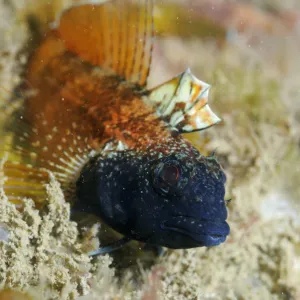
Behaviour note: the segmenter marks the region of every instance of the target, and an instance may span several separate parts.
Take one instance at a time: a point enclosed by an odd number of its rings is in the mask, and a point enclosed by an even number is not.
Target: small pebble
[[[3,241],[8,242],[9,238],[9,233],[6,226],[2,224],[0,224],[0,241]]]

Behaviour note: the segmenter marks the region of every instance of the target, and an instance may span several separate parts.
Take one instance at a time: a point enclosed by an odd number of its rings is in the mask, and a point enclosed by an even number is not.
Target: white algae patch
[[[69,204],[65,203],[62,193],[57,182],[53,178],[48,187],[49,202],[46,209],[39,211],[34,208],[34,204],[30,199],[26,199],[24,208],[21,212],[16,209],[15,205],[10,203],[2,190],[0,192],[0,224],[4,224],[3,228],[9,229],[9,239],[0,239],[0,285],[10,288],[15,288],[25,290],[31,290],[35,285],[40,293],[48,297],[59,299],[75,298],[79,295],[86,294],[91,289],[88,281],[92,276],[92,265],[88,256],[85,250],[95,247],[93,237],[97,232],[92,234],[88,233],[79,241],[76,223],[69,221]],[[109,265],[111,260],[107,257],[103,257],[102,261]]]

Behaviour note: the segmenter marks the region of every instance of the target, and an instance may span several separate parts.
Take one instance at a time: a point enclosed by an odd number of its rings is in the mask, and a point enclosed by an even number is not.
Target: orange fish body
[[[24,116],[36,133],[31,135],[30,142],[38,153],[38,161],[40,166],[54,169],[49,164],[56,164],[61,154],[59,149],[69,152],[62,144],[73,145],[72,154],[88,153],[92,149],[98,150],[108,141],[114,139],[123,143],[130,147],[147,147],[148,143],[170,134],[162,121],[155,117],[153,108],[146,105],[141,100],[146,91],[144,87],[149,68],[151,58],[152,20],[151,14],[152,4],[147,2],[142,7],[132,7],[132,3],[128,0],[126,5],[120,1],[113,1],[104,5],[95,6],[91,5],[75,6],[63,14],[58,28],[48,33],[47,37],[31,58],[26,78],[30,89],[37,92],[35,96],[28,99],[25,107]],[[86,56],[81,47],[81,43],[85,45],[90,43],[91,52],[95,51],[92,46],[97,42],[111,45],[101,47],[102,51],[91,56],[87,55],[86,61],[81,58]],[[81,32],[76,33],[77,40],[64,42],[63,38],[72,38],[73,27],[80,28]],[[111,40],[117,32],[121,39],[127,39],[127,45],[121,46],[119,40]],[[73,20],[86,19],[88,15],[90,20],[88,25]],[[86,37],[82,29],[89,25],[90,37]],[[107,68],[97,68],[94,64],[107,64]],[[139,125],[138,119],[147,122],[147,127]],[[139,38],[143,39],[140,46],[135,44]],[[118,9],[121,9],[125,17],[121,18]],[[159,131],[160,135],[155,134]],[[97,34],[98,38],[93,35]]]
[[[207,104],[209,85],[199,80],[188,70],[167,82],[151,90],[145,89],[151,61],[153,38],[153,3],[149,0],[135,2],[115,0],[97,5],[90,4],[74,6],[62,14],[54,29],[50,32],[31,58],[26,75],[27,86],[33,93],[25,102],[20,117],[28,128],[19,139],[16,132],[16,148],[22,152],[24,161],[30,162],[33,168],[26,176],[19,165],[19,175],[26,184],[21,190],[16,182],[4,185],[4,190],[13,196],[29,194],[38,181],[36,174],[44,174],[41,168],[52,171],[60,182],[68,200],[73,199],[80,208],[94,213],[103,219],[106,223],[129,239],[134,239],[155,245],[179,248],[217,245],[224,241],[229,232],[224,196],[225,175],[214,157],[205,157],[179,134],[204,129],[220,121]],[[7,163],[6,170],[13,173],[11,165]],[[45,180],[45,175],[39,176]]]
[[[26,107],[25,115],[32,125],[40,133],[33,138],[33,143],[39,141],[39,148],[47,147],[47,151],[41,151],[41,157],[52,160],[51,154],[57,152],[57,146],[67,142],[84,147],[88,146],[96,150],[106,142],[114,138],[125,143],[129,147],[147,147],[148,143],[155,143],[161,138],[170,134],[163,122],[154,116],[154,109],[146,105],[142,99],[146,93],[145,89],[123,80],[119,76],[111,74],[82,61],[79,57],[66,50],[66,51],[52,58],[50,62],[40,71],[30,70],[28,77],[32,90],[38,90],[36,96],[29,98]],[[141,120],[147,122],[147,126],[139,126]],[[160,135],[156,135],[159,130]]]

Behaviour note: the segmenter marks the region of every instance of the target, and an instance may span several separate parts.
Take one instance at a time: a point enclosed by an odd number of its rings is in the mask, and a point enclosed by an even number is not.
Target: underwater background
[[[97,225],[78,228],[76,223],[69,221],[70,209],[56,180],[52,178],[47,189],[47,211],[36,210],[32,201],[28,199],[22,212],[9,202],[4,192],[0,191],[0,289],[0,299],[173,299],[300,299],[300,188],[298,183],[300,172],[300,51],[300,4],[296,1],[253,0],[245,1],[197,0],[191,1],[156,1],[155,11],[156,37],[151,73],[148,86],[152,87],[176,75],[189,67],[198,78],[212,85],[209,102],[212,108],[223,119],[222,123],[208,130],[186,136],[206,155],[216,150],[216,155],[227,175],[227,198],[233,199],[228,206],[231,234],[225,243],[217,247],[186,250],[169,250],[161,257],[142,251],[138,243],[134,243],[110,256],[106,255],[91,260],[86,253],[98,244],[98,232],[106,229]],[[73,2],[68,0],[0,0],[0,92],[1,106],[13,110],[14,98],[21,97],[16,88],[22,82],[22,75],[30,50],[30,42],[53,21],[63,8],[67,7]],[[1,115],[0,128],[5,126],[8,117]],[[0,145],[12,137],[2,134]]]

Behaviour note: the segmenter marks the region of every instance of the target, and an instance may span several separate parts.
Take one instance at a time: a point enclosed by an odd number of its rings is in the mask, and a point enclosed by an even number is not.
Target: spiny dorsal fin
[[[129,81],[144,86],[147,79],[151,62],[153,37],[153,0],[142,0],[138,1],[128,0],[114,0],[99,4],[90,4],[74,6],[62,14],[57,29],[59,35],[65,43],[68,50],[75,53],[84,60],[101,67],[105,69],[109,69]]]
[[[208,95],[210,87],[207,83],[201,81],[194,76],[188,68],[186,71],[150,91],[149,95],[145,98],[145,102],[155,108],[158,115],[180,132],[191,132],[205,129],[221,121],[212,111],[208,105]]]

